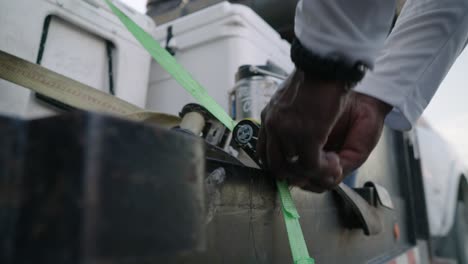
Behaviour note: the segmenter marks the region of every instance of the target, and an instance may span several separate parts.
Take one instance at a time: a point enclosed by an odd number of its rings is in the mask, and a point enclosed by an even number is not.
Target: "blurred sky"
[[[460,55],[460,56],[441,85],[436,94],[423,115],[428,121],[434,129],[438,131],[452,146],[460,155],[464,163],[468,165],[468,49]],[[146,4],[147,0],[120,0],[143,14],[146,10]]]
[[[464,163],[468,165],[468,47],[459,57],[442,83],[433,99],[423,114],[433,127],[442,134],[447,141],[450,142],[463,159]]]
[[[146,11],[146,4],[147,0],[119,0],[122,2],[132,7],[138,11],[142,13],[145,13]]]

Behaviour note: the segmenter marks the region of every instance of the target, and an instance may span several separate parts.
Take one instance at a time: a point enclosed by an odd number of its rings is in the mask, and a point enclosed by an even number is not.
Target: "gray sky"
[[[132,7],[138,11],[144,13],[146,10],[146,4],[147,0],[119,0],[122,2]]]
[[[468,49],[462,53],[441,85],[441,86],[426,110],[423,115],[430,123],[452,146],[461,156],[465,164],[468,164]],[[120,0],[143,14],[146,10],[146,4],[147,0]]]
[[[450,142],[457,152],[461,154],[465,164],[468,164],[468,48],[459,57],[456,62],[439,88],[436,94],[423,115],[426,117],[433,127],[443,135],[446,140]]]

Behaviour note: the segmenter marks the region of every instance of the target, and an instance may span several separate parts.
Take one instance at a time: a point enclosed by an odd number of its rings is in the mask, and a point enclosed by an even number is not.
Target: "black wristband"
[[[358,82],[362,80],[368,67],[364,63],[360,62],[351,63],[338,54],[330,55],[326,57],[323,57],[308,50],[295,38],[292,43],[291,48],[291,58],[297,68],[305,72],[308,77],[319,80],[326,81],[341,81],[345,83],[347,89],[353,88]]]

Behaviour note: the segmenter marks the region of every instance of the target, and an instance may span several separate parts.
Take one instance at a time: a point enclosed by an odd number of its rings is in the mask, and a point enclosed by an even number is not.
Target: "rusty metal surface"
[[[291,259],[288,240],[273,181],[259,170],[243,167],[214,148],[206,148],[200,139],[160,128],[90,113],[80,113],[30,121],[0,118],[0,202],[0,263],[76,264],[87,263],[123,264],[128,263],[290,263]],[[382,221],[382,232],[375,236],[365,236],[362,230],[347,228],[349,219],[338,196],[332,193],[314,194],[293,188],[292,194],[301,216],[300,220],[310,253],[318,263],[377,263],[409,246],[405,227],[399,240],[395,239],[393,231],[395,222],[404,227],[406,205],[403,197],[391,193],[396,212],[382,207],[375,209]]]
[[[23,150],[24,136],[24,123],[15,119],[0,118],[0,263],[9,263],[13,260],[15,246],[16,228],[17,218],[19,206],[20,193],[18,191],[20,188],[20,181],[16,180],[21,176],[23,163],[19,154]]]
[[[202,141],[165,130],[105,116],[85,113],[62,116],[26,122],[12,119],[0,119],[1,133],[9,135],[2,138],[1,164],[0,173],[1,190],[9,190],[0,193],[1,209],[1,263],[140,263],[147,261],[155,262],[160,255],[204,249],[204,202],[203,198],[204,152]],[[23,142],[23,147],[12,150]]]
[[[206,191],[207,211],[207,250],[171,259],[171,263],[291,263],[291,257],[285,228],[273,182],[267,177],[257,170],[223,163],[208,161],[207,166],[207,176],[204,186],[211,191]],[[317,263],[365,263],[385,255],[390,256],[394,250],[398,251],[403,246],[404,242],[395,240],[393,234],[393,226],[399,217],[390,210],[383,208],[376,209],[383,222],[384,229],[378,236],[366,236],[361,229],[348,229],[347,224],[346,213],[342,209],[343,204],[335,193],[315,194],[294,188],[292,194],[301,216],[301,223],[310,254],[314,257]],[[221,168],[226,172],[223,181],[208,185],[210,173]],[[401,199],[396,203],[403,207]]]

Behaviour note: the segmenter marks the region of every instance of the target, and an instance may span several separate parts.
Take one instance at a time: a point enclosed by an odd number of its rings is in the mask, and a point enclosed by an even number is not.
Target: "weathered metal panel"
[[[1,162],[13,165],[1,168],[1,189],[15,187],[10,195],[0,194],[3,202],[1,223],[9,223],[10,229],[0,229],[8,235],[0,238],[2,246],[0,256],[7,256],[1,263],[54,263],[141,263],[145,261],[155,262],[160,255],[200,250],[204,249],[204,195],[203,191],[204,153],[202,141],[161,129],[105,116],[88,114],[77,114],[30,121],[6,120],[0,130],[4,132],[19,123],[23,128],[15,130],[26,132],[25,147],[18,153],[2,151]],[[11,224],[11,219],[5,209],[13,200],[11,195],[20,195],[20,201],[14,208],[18,213],[16,224]],[[8,144],[17,144],[21,139],[13,136],[6,140]],[[22,164],[20,174],[14,164],[16,158]]]
[[[0,193],[0,221],[10,228],[1,227],[0,248],[0,263],[111,263],[291,263],[291,256],[283,220],[273,181],[261,171],[237,165],[228,158],[216,154],[217,150],[210,147],[205,158],[205,145],[200,139],[160,128],[95,114],[83,113],[65,115],[33,121],[19,121],[15,119],[0,119],[0,143],[5,144],[0,151],[0,165],[10,164],[0,168],[0,189],[13,191]],[[342,202],[335,193],[315,194],[294,188],[292,194],[301,216],[300,220],[310,253],[318,263],[382,263],[411,246],[408,233],[413,231],[405,228],[407,207],[404,196],[392,188],[388,188],[396,210],[381,207],[377,209],[384,230],[376,236],[364,236],[362,229],[350,229],[346,227],[350,220],[343,210]],[[379,163],[389,159],[397,166],[402,165],[394,152],[379,157]],[[375,169],[376,180],[383,175],[376,166],[367,166]],[[399,224],[401,235],[396,233],[394,224]],[[372,174],[367,170],[366,179],[372,181]],[[376,181],[386,187],[386,181]],[[387,133],[386,137],[393,138],[393,134]],[[391,147],[380,151],[393,151]]]

